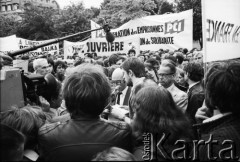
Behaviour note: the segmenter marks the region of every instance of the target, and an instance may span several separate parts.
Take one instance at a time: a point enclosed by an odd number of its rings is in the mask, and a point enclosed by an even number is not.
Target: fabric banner
[[[50,53],[50,54],[54,55],[59,53],[59,43],[55,43],[53,44],[39,48],[36,50],[28,52],[30,55],[35,56],[41,55],[46,53]],[[17,38],[18,45],[20,49],[30,47],[34,45],[37,45],[48,42],[48,41],[52,41],[51,40],[39,41],[34,41],[21,38]]]
[[[92,53],[96,52],[98,56],[110,56],[111,54],[118,53],[128,53],[129,49],[134,49],[138,54],[140,51],[140,41],[139,37],[133,36],[134,37],[123,38],[119,38],[115,39],[115,41],[111,43],[108,43],[105,38],[98,38],[92,39],[94,38],[89,39],[84,49],[83,49],[85,53]]]
[[[72,59],[73,54],[78,53],[78,54],[80,57],[84,57],[84,53],[83,49],[85,45],[86,47],[86,42],[87,44],[88,40],[81,42],[71,42],[64,40],[64,59]]]
[[[239,17],[240,13],[240,0],[202,0],[202,19],[203,25],[202,29],[203,31],[203,48],[205,53],[204,56],[204,62],[218,61],[232,59],[236,58],[240,58],[240,21]]]
[[[0,52],[4,52],[2,53],[6,54],[11,51],[19,50],[19,47],[17,42],[16,35],[12,35],[12,36],[5,37],[1,37],[0,40]]]
[[[192,49],[193,41],[193,37],[192,33],[193,29],[193,10],[190,10],[179,13],[160,15],[149,16],[133,20],[130,21],[124,24],[120,27],[116,29],[110,30],[115,36],[115,42],[120,38],[126,38],[134,35],[139,36],[140,40],[140,50],[148,50],[155,51],[161,49],[159,48],[174,50],[180,48],[185,48]],[[106,34],[102,31],[98,31],[96,32],[92,32],[92,38],[104,38]],[[99,26],[95,24],[97,23],[91,22],[91,29],[95,29]]]
[[[120,38],[116,39],[113,43],[108,43],[105,38],[91,38],[83,42],[75,42],[64,41],[64,59],[71,59],[74,53],[79,53],[77,54],[81,57],[84,57],[84,54],[87,53],[97,53],[98,56],[110,56],[111,54],[118,53],[127,53],[130,49],[134,49],[135,51],[139,53],[140,52],[140,48],[139,43],[140,45],[140,41],[139,37],[133,36],[132,37],[124,38]]]

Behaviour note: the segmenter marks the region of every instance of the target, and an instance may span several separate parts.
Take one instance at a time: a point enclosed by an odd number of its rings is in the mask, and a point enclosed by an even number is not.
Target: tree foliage
[[[40,8],[33,5],[29,6],[27,7],[29,8],[25,8],[25,12],[22,15],[22,20],[20,25],[18,29],[17,30],[17,36],[28,39],[33,40],[44,40],[54,38],[56,34],[56,32],[54,28],[54,24],[53,20],[55,13],[55,11],[51,9],[45,8]]]
[[[6,15],[0,15],[0,37],[5,37],[11,35],[16,34],[17,30],[20,25],[20,22],[19,21],[15,21],[19,18],[17,15],[10,14],[12,15],[4,16]]]
[[[202,48],[202,23],[201,4],[201,0],[182,0],[180,1],[176,1],[177,3],[177,11],[179,12],[191,9],[193,9],[193,40],[198,40]]]
[[[105,19],[106,21],[111,22],[111,25],[115,28],[127,22],[132,19],[139,18],[150,15],[156,15],[163,14],[166,12],[174,12],[173,5],[168,2],[169,1],[163,0],[104,0],[104,1],[101,6],[101,10],[98,19],[99,23],[101,19]]]
[[[8,15],[0,15],[0,26],[1,24],[0,32],[0,36],[3,37],[15,34],[19,37],[32,40],[44,40],[56,38],[65,36],[88,30],[90,29],[90,20],[97,17],[101,11],[97,8],[93,7],[89,9],[85,9],[82,3],[72,4],[59,11],[51,9],[45,8],[41,8],[37,7],[30,3],[25,9],[25,10],[21,15],[17,15],[19,21],[16,21],[16,17]],[[86,33],[88,34],[83,34],[77,37],[70,39],[70,41],[78,41],[90,35],[90,33]]]

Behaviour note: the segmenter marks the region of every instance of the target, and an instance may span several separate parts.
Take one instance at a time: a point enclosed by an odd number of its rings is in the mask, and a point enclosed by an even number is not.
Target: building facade
[[[24,8],[25,8],[31,5],[32,4],[39,7],[44,8],[50,8],[58,10],[59,8],[59,4],[54,0],[0,0],[0,14],[18,13],[20,13],[24,12]]]

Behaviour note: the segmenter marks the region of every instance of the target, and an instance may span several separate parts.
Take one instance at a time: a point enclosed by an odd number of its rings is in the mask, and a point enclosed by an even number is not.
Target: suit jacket
[[[168,90],[171,94],[173,98],[175,103],[176,103],[177,107],[181,109],[184,114],[186,110],[188,105],[188,98],[187,94],[179,89],[173,84],[168,88],[167,88]]]
[[[95,118],[78,117],[70,120],[64,123],[55,123],[50,125],[46,125],[40,129],[38,139],[39,139],[40,157],[42,157],[47,161],[88,161],[92,160],[93,156],[109,147],[115,146],[127,150],[131,152],[132,147],[131,130],[129,126],[125,123],[121,122],[112,122],[104,120],[105,119]]]
[[[217,157],[218,159],[216,160],[225,160],[219,158],[220,151],[224,149],[228,148],[232,145],[229,143],[233,144],[235,148],[233,148],[233,158],[237,156],[240,157],[240,115],[232,114],[221,117],[215,120],[193,126],[198,130],[201,141],[202,139],[205,142],[209,141],[211,135],[211,143],[215,140],[219,143],[215,144],[217,143],[212,143],[210,155],[212,157]],[[199,160],[204,161],[212,160],[208,158],[208,147],[209,147],[206,143],[202,145],[199,145]],[[229,150],[224,153],[222,152],[223,157],[231,157],[230,153],[232,152]],[[233,142],[229,142],[230,139]],[[226,142],[225,144],[222,142]],[[237,161],[236,158],[235,161]]]
[[[200,108],[203,104],[204,98],[205,98],[204,94],[204,90],[202,84],[201,86],[201,82],[198,83],[189,89],[188,94],[187,92],[188,96],[188,106],[186,112],[186,113],[189,117],[193,125],[194,124],[196,123],[195,116],[196,113],[199,107]]]

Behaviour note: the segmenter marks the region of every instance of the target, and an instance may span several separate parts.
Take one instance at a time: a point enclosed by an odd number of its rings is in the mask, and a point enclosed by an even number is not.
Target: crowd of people
[[[83,59],[74,53],[72,60],[64,60],[61,54],[57,56],[49,54],[33,57],[26,54],[13,58],[29,61],[28,69],[29,73],[44,76],[53,76],[56,85],[48,93],[38,97],[37,102],[29,98],[25,107],[9,107],[7,111],[1,112],[1,161],[8,161],[130,161],[157,160],[161,161],[168,160],[239,160],[240,152],[240,60],[233,60],[203,64],[203,52],[195,49],[180,48],[174,51],[161,49],[157,51],[141,51],[137,53],[134,49],[130,49],[127,54],[121,53],[115,53],[107,57],[98,56],[94,53],[85,53]],[[1,68],[11,65],[11,61],[1,60]]]

